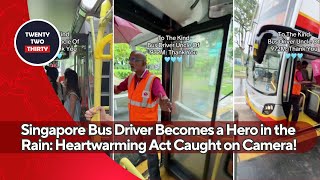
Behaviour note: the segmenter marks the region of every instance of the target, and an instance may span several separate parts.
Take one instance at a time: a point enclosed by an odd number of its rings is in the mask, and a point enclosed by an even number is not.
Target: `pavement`
[[[305,180],[319,179],[320,175],[320,139],[318,136],[316,146],[311,150],[305,153],[301,154],[290,153],[284,154],[273,154],[251,153],[238,153],[238,162],[236,168],[236,179],[241,180],[245,179],[266,180],[272,179]],[[246,83],[244,78],[234,78],[234,106],[239,115],[239,121],[260,121],[254,114],[249,107],[245,102],[245,95],[244,97],[245,85]]]

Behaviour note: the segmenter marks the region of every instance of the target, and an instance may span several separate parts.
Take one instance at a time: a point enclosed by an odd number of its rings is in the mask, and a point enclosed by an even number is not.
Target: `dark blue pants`
[[[160,176],[159,163],[158,154],[154,154],[148,153],[147,156],[148,163],[148,167],[149,175],[151,180],[159,180],[161,179]]]
[[[156,151],[152,151],[152,152],[147,151],[146,153],[148,164],[148,169],[150,180],[160,180],[160,173],[159,164],[158,153]],[[154,135],[150,135],[152,136],[142,136],[138,137],[139,141],[145,142],[147,143],[147,147],[148,149],[152,140],[158,138]],[[143,156],[141,153],[140,156]]]
[[[300,107],[299,103],[300,101],[300,95],[291,95],[291,99],[290,99],[292,107],[293,107],[292,114],[292,116],[291,121],[292,125],[296,125],[295,124],[298,120]]]

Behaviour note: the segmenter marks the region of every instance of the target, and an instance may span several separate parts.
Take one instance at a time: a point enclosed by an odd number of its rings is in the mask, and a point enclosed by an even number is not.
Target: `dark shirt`
[[[308,71],[306,69],[302,69],[301,71],[304,81],[309,81]]]

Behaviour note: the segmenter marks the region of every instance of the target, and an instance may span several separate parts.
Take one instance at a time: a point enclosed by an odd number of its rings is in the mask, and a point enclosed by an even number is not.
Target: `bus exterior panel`
[[[258,119],[267,124],[272,122],[275,121],[281,121],[286,120],[286,117],[284,113],[282,105],[280,105],[276,103],[278,100],[277,96],[272,96],[264,95],[259,93],[249,85],[247,85],[247,90],[245,94],[246,98],[246,102],[250,108],[255,114]],[[263,111],[265,104],[275,104],[274,108],[271,114],[265,115],[267,114],[263,114]]]
[[[249,65],[247,67],[247,90],[245,94],[247,103],[261,121],[273,121],[275,122],[287,119],[283,109],[282,103],[289,100],[283,100],[285,94],[289,97],[291,92],[290,87],[285,93],[283,86],[291,86],[287,83],[292,82],[292,77],[284,82],[287,62],[290,65],[284,57],[272,57],[270,62],[268,63],[264,61],[270,61],[270,56],[276,56],[267,51],[264,60],[261,65],[256,63],[252,58],[252,55],[250,55]],[[320,26],[320,0],[290,0],[286,1],[280,0],[263,0],[260,7],[259,14],[256,18],[257,26],[253,31],[255,36],[263,25],[280,25],[290,27],[302,31],[309,32],[313,35],[312,39],[319,36]],[[264,87],[255,81],[260,78],[266,78],[265,71],[270,72],[268,67],[274,65],[272,69],[276,69],[279,64],[278,70],[271,71],[271,73],[277,71],[278,80],[272,85],[280,88],[275,88],[275,92],[272,94],[268,94],[264,91]],[[263,114],[263,109],[266,104],[274,104],[274,108],[271,114]],[[262,80],[261,79],[260,84],[267,85],[261,82],[268,80]],[[275,65],[277,59],[280,63],[275,66]],[[272,81],[270,78],[268,81]]]
[[[309,32],[315,37],[319,37],[320,27],[320,1],[318,0],[309,0],[307,1],[303,0],[301,6],[295,23],[295,27],[296,29],[304,31]]]

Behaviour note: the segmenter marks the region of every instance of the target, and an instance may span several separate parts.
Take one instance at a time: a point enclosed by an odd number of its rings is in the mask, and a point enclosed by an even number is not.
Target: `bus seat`
[[[318,97],[314,94],[310,93],[310,98],[308,106],[308,109],[316,113],[318,113],[318,110],[316,109],[320,108],[316,106],[318,106],[318,101],[319,101]],[[312,91],[320,96],[320,90],[316,89],[312,90]]]
[[[313,74],[317,84],[320,84],[320,59],[317,59],[311,62],[312,66]]]

